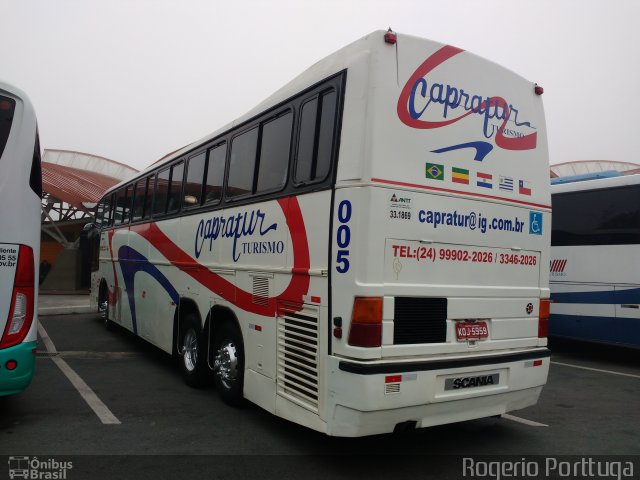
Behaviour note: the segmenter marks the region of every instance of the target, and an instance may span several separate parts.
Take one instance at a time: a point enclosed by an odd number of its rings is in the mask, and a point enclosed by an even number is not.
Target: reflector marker
[[[417,373],[404,373],[406,374],[395,375],[391,375],[385,376],[385,383],[397,383],[405,381],[410,381],[417,380]]]
[[[544,363],[543,362],[542,360],[534,360],[532,361],[526,361],[525,363],[525,367],[533,367],[540,366]]]

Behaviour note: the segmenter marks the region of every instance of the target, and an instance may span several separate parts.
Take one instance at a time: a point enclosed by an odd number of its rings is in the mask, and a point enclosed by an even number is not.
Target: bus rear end
[[[40,203],[41,187],[40,154],[36,130],[36,119],[30,103],[24,94],[10,86],[0,83],[0,219],[2,223],[0,233],[0,396],[18,393],[27,387],[31,380],[35,363],[37,284],[35,274],[39,256],[40,232]]]
[[[332,292],[329,369],[328,434],[351,436],[389,432],[403,425],[422,427],[497,415],[535,404],[548,377],[549,355],[546,344],[549,302],[548,273],[550,229],[550,203],[547,143],[540,87],[502,67],[457,48],[403,35],[383,41],[383,33],[372,35],[369,56],[363,67],[369,71],[365,97],[356,87],[354,72],[348,71],[341,146],[333,211],[331,283]],[[360,147],[351,143],[350,129],[361,129],[365,140]]]

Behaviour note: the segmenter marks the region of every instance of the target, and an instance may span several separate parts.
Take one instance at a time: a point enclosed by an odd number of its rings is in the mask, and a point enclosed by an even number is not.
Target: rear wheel
[[[214,346],[214,383],[224,402],[230,405],[237,406],[243,404],[243,391],[244,369],[245,360],[244,357],[244,348],[240,331],[235,324],[228,322],[224,322],[220,327],[215,337]]]
[[[103,320],[106,330],[112,330],[114,326],[114,322],[109,319],[109,312],[108,289],[104,281],[101,285],[100,290],[98,304],[98,310]]]
[[[180,363],[183,379],[189,386],[196,387],[200,387],[206,384],[209,379],[209,371],[206,362],[206,344],[203,340],[203,336],[198,325],[197,317],[193,315],[188,315],[184,320],[181,332],[178,352],[180,356]]]

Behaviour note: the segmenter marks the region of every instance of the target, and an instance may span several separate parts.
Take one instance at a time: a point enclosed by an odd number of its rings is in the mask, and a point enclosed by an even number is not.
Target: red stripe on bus
[[[293,259],[292,277],[286,289],[279,295],[275,297],[269,297],[266,305],[258,305],[252,302],[253,294],[239,288],[219,275],[212,272],[195,260],[172,241],[155,223],[131,226],[131,231],[140,235],[150,242],[170,263],[193,278],[205,287],[243,310],[263,316],[275,316],[278,302],[283,299],[300,305],[298,310],[302,309],[303,296],[308,294],[310,279],[309,275],[310,259],[307,235],[303,216],[298,202],[295,196],[277,200],[285,217],[292,241]]]

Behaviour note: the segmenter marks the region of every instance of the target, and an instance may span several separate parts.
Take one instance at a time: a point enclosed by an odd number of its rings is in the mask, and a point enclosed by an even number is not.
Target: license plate
[[[488,328],[486,322],[482,321],[483,322],[457,322],[455,326],[456,330],[456,334],[457,340],[477,339],[484,338],[488,337]]]

